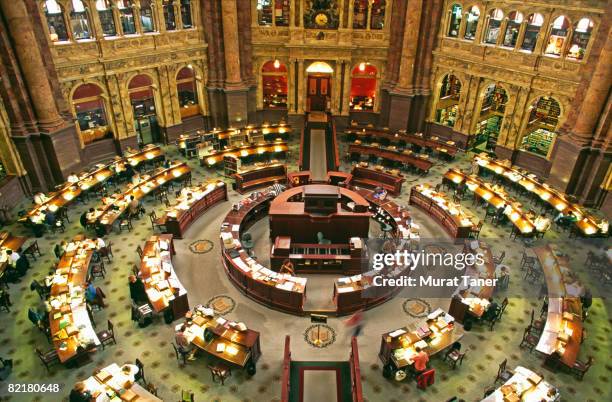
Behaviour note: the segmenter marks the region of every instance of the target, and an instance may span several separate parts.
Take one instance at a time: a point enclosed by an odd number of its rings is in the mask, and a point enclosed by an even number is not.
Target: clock
[[[328,25],[329,19],[328,15],[324,12],[318,12],[314,17],[315,24],[319,27],[324,27]]]

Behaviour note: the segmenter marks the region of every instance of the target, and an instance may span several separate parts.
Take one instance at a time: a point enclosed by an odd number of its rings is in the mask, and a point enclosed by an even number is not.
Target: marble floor
[[[242,197],[231,189],[229,200],[206,212],[188,231],[184,239],[175,241],[177,253],[174,263],[179,277],[188,290],[190,305],[207,304],[219,298],[225,299],[226,317],[244,322],[250,327],[261,332],[262,357],[259,361],[257,374],[253,377],[237,371],[223,386],[212,382],[205,356],[180,368],[172,351],[173,327],[158,319],[147,328],[139,328],[130,318],[130,304],[127,277],[138,258],[135,250],[153,233],[148,219],[137,220],[131,233],[109,234],[107,241],[112,239],[115,258],[107,269],[107,277],[95,282],[107,293],[109,308],[94,313],[99,330],[109,318],[115,325],[118,343],[94,354],[92,363],[76,369],[54,366],[48,374],[34,353],[34,348],[51,349],[46,339],[27,319],[27,308],[42,306],[38,295],[29,289],[30,280],[44,278],[55,260],[52,249],[55,244],[83,232],[78,221],[79,215],[96,202],[72,205],[69,211],[71,220],[65,233],[58,235],[47,234],[38,240],[44,255],[36,261],[21,282],[10,287],[10,295],[14,305],[10,313],[0,312],[0,357],[14,359],[14,371],[9,379],[0,384],[0,399],[9,401],[64,401],[74,383],[89,376],[95,368],[117,363],[133,362],[138,357],[145,365],[146,379],[157,387],[159,396],[166,401],[178,401],[181,390],[193,390],[196,401],[279,401],[283,343],[286,335],[291,335],[292,359],[314,361],[347,360],[349,353],[350,329],[344,324],[345,318],[330,318],[329,325],[335,332],[335,342],[323,349],[315,348],[305,341],[304,333],[310,324],[308,317],[297,317],[268,309],[239,293],[227,278],[221,264],[218,241],[220,223],[232,204]],[[420,321],[407,306],[415,300],[399,297],[365,313],[363,332],[358,339],[364,395],[366,401],[421,401],[442,402],[454,396],[470,401],[480,401],[485,389],[493,385],[499,363],[507,358],[509,368],[521,365],[539,372],[551,383],[559,388],[564,401],[611,401],[612,344],[609,289],[590,276],[582,264],[577,264],[576,273],[595,296],[586,325],[588,335],[579,353],[582,361],[594,355],[595,363],[582,382],[567,373],[553,373],[541,367],[541,360],[534,354],[518,347],[532,309],[540,311],[539,285],[525,282],[518,266],[524,246],[520,241],[508,241],[510,227],[496,227],[485,224],[481,238],[491,244],[495,254],[506,251],[506,262],[511,268],[510,288],[495,295],[498,301],[508,295],[510,302],[503,319],[491,333],[488,328],[477,326],[463,337],[462,343],[468,352],[462,366],[453,371],[440,358],[433,358],[430,363],[436,370],[436,383],[425,391],[418,390],[414,382],[398,382],[383,378],[381,361],[377,357],[382,333]],[[437,162],[426,177],[407,175],[402,194],[396,200],[406,205],[410,187],[417,183],[437,184],[448,167],[455,166],[467,169],[471,155],[460,154],[454,162]],[[553,241],[574,254],[577,261],[584,261],[587,251],[602,246],[567,238],[567,234],[550,232],[541,242]],[[7,383],[60,383],[65,387],[59,394],[7,394]],[[412,208],[415,220],[433,235],[446,236],[441,228],[425,214]],[[194,183],[219,175],[190,160]],[[431,309],[449,307],[449,299],[416,300]],[[293,138],[289,171],[296,171],[299,139]],[[188,246],[199,240],[210,241],[210,248],[195,254]],[[163,206],[151,198],[143,204],[147,210],[163,211]],[[20,224],[5,227],[14,234],[28,234]],[[183,159],[172,145],[165,150],[170,158]],[[470,201],[464,201],[465,208],[472,208]],[[349,164],[344,162],[343,170],[350,170]],[[264,222],[258,231],[265,232]]]

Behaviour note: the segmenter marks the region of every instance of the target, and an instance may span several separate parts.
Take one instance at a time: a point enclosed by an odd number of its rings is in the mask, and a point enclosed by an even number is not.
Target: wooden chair
[[[182,350],[173,342],[172,345],[175,352],[175,354],[177,361],[181,367],[185,365],[186,365],[186,359],[188,354],[189,353]],[[181,362],[182,360],[182,364],[181,366]]]
[[[49,367],[55,364],[59,364],[60,363],[59,358],[55,349],[46,352],[42,352],[39,348],[35,348],[36,353],[44,366],[49,372]]]
[[[10,306],[12,306],[8,292],[2,291],[0,291],[0,309],[4,309],[6,312],[10,312]]]
[[[179,402],[194,402],[194,393],[190,391],[181,390],[181,401]]]
[[[100,260],[100,261],[96,263],[92,263],[91,270],[91,276],[93,279],[98,278],[105,278],[106,272],[104,264],[102,260]]]
[[[446,353],[443,358],[443,361],[447,361],[452,367],[454,370],[458,362],[461,365],[464,357],[467,352],[461,353],[461,348],[462,346],[460,342],[454,342],[450,349]]]
[[[32,257],[36,262],[37,259],[36,254],[38,254],[38,256],[42,256],[42,254],[40,251],[37,240],[36,240],[26,248],[23,252],[24,255]]]
[[[587,372],[590,368],[594,361],[594,359],[591,355],[586,362],[582,362],[578,360],[575,363],[572,368],[572,372],[576,377],[577,379],[582,380]]]
[[[102,331],[96,334],[104,350],[106,344],[112,343],[111,342],[116,345],[116,341],[114,331],[114,326],[110,320],[107,320],[107,330]]]
[[[418,375],[416,379],[418,388],[424,390],[429,386],[434,384],[435,380],[435,369],[430,369]]]
[[[521,262],[521,270],[524,270],[530,267],[535,267],[537,260],[537,258],[532,249],[526,248],[523,252]]]
[[[472,227],[469,233],[468,238],[473,239],[478,239],[479,237],[479,235],[484,224],[484,221],[480,221],[475,227]]]
[[[530,322],[529,326],[530,326],[534,333],[534,334],[539,335],[541,334],[544,328],[545,322],[546,321],[540,320],[534,320],[535,315],[535,311],[532,309],[531,313]]]
[[[539,337],[533,334],[531,325],[530,325],[526,327],[522,340],[519,346],[522,348],[525,347],[531,352],[537,346],[539,339]]]
[[[39,297],[41,300],[45,300],[48,298],[50,291],[51,290],[47,287],[42,286],[36,279],[33,279],[30,285],[30,290],[34,290],[38,293]]]
[[[138,254],[140,259],[144,258],[143,257],[143,251],[140,245],[139,244],[136,248],[136,250]]]
[[[220,382],[223,386],[225,380],[230,377],[232,373],[230,368],[226,366],[221,364],[215,365],[208,365],[209,370],[210,369],[213,382]]]
[[[138,368],[138,372],[136,374],[134,378],[134,382],[140,382],[146,387],[148,383],[147,382],[145,376],[144,365],[137,357],[135,360],[135,364]]]
[[[122,229],[127,229],[130,233],[133,228],[132,222],[132,218],[131,216],[127,216],[120,219],[118,229],[119,227],[119,233],[120,233],[124,230]]]
[[[499,366],[497,375],[495,380],[494,383],[500,382],[503,383],[507,382],[514,374],[512,371],[507,369],[507,359],[504,359],[500,365]]]
[[[504,252],[503,250],[499,256],[493,256],[493,261],[495,265],[498,265],[502,263],[504,259],[506,254],[505,249]]]
[[[149,213],[149,219],[150,217],[151,225],[154,232],[158,228],[162,233],[166,231],[166,229],[165,225],[160,223],[161,222],[159,218],[157,216],[154,210]]]
[[[501,306],[500,307],[499,318],[500,320],[503,315],[504,314],[509,302],[508,298],[506,296],[502,302]]]
[[[106,258],[109,264],[112,262],[111,257],[114,257],[112,250],[112,241],[108,240],[105,247],[99,248],[98,252],[101,258],[102,259]]]

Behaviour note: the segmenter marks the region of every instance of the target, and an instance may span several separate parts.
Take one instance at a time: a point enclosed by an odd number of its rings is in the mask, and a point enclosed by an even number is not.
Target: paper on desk
[[[438,309],[429,314],[428,314],[427,318],[430,320],[436,319],[439,315],[446,313],[440,308],[438,308]]]
[[[390,333],[389,332],[389,336],[391,336],[393,338],[397,337],[406,333],[407,332],[403,329],[398,329],[394,331]]]

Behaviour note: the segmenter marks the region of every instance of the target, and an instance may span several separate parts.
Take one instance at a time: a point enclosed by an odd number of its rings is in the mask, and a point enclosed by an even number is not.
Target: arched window
[[[447,32],[447,36],[452,37],[458,37],[461,23],[462,15],[462,7],[457,4],[452,4],[451,10],[448,30]]]
[[[155,32],[155,26],[152,8],[151,5],[152,0],[140,0],[140,17],[142,32],[144,33]]]
[[[64,19],[62,10],[60,6],[56,0],[46,0],[43,4],[43,10],[46,18],[50,36],[50,40],[53,42],[60,41],[68,41],[69,39]]]
[[[464,37],[464,39],[469,40],[474,40],[476,35],[478,24],[480,13],[480,9],[476,6],[472,6],[467,14],[466,23],[466,27]]]
[[[565,42],[567,38],[569,26],[570,24],[568,19],[564,16],[558,16],[554,21],[552,25],[551,31],[545,51],[545,55],[561,56],[564,48]]]
[[[290,0],[257,0],[257,4],[256,6],[258,18],[258,24],[264,26],[268,25],[285,26],[289,26],[290,12]]]
[[[106,138],[108,133],[108,126],[102,89],[98,86],[94,84],[81,84],[74,92],[72,98],[72,102],[81,135],[84,143],[87,144],[100,139]]]
[[[287,82],[287,69],[285,65],[278,60],[272,60],[265,63],[262,68],[263,108],[287,108],[287,95],[288,91]]]
[[[90,28],[90,24],[87,15],[83,2],[80,0],[72,0],[72,10],[70,14],[70,19],[74,40],[89,39],[92,37]]]
[[[440,124],[451,127],[454,127],[456,120],[462,84],[457,77],[452,74],[448,74],[443,77],[437,104],[436,107],[435,121]]]
[[[256,7],[258,15],[258,25],[273,25],[273,19],[272,0],[257,0],[257,5]]]
[[[479,121],[477,128],[477,143],[485,142],[486,149],[494,149],[502,125],[505,112],[505,106],[508,100],[507,92],[500,85],[492,84],[486,88],[481,106]]]
[[[504,17],[503,11],[499,9],[493,9],[489,14],[488,24],[486,28],[486,32],[484,38],[484,43],[491,44],[496,44],[500,34],[501,24]]]
[[[568,52],[567,57],[579,60],[583,59],[591,36],[592,29],[594,24],[589,18],[583,18],[575,25],[572,37],[571,45]]]
[[[526,27],[523,41],[521,45],[521,50],[532,52],[534,51],[537,41],[538,36],[542,25],[543,25],[544,19],[542,15],[538,13],[535,13],[528,16],[526,23]]]
[[[135,34],[136,32],[135,22],[134,19],[133,4],[132,0],[118,0],[118,6],[121,24],[124,35]]]
[[[522,149],[544,156],[548,155],[551,145],[556,135],[556,131],[561,110],[558,102],[552,97],[544,96],[537,99],[530,107],[530,111],[529,118],[521,144]]]
[[[514,48],[517,42],[520,28],[523,21],[523,14],[517,11],[514,11],[509,14],[502,46],[507,47]]]
[[[192,22],[191,9],[191,1],[189,0],[180,0],[180,4],[182,23],[182,28],[192,28],[193,24]]]
[[[368,3],[368,0],[355,0],[354,3],[353,13],[354,11],[353,20],[353,29],[365,29],[367,26]]]
[[[373,0],[371,3],[370,29],[375,30],[380,30],[384,28],[385,16],[386,4],[386,0]]]
[[[180,109],[181,118],[192,116],[199,114],[198,99],[196,80],[193,68],[190,65],[181,69],[178,73],[176,78],[177,86],[177,90]]]
[[[376,95],[377,73],[377,68],[369,63],[361,62],[352,71],[352,76],[350,92],[350,110],[355,111],[372,111],[374,108],[374,104]]]
[[[110,0],[96,0],[96,9],[100,20],[101,26],[103,32],[103,36],[114,36],[117,34]]]
[[[174,0],[162,0],[163,13],[167,32],[170,31],[176,30],[176,20],[174,4]]]

